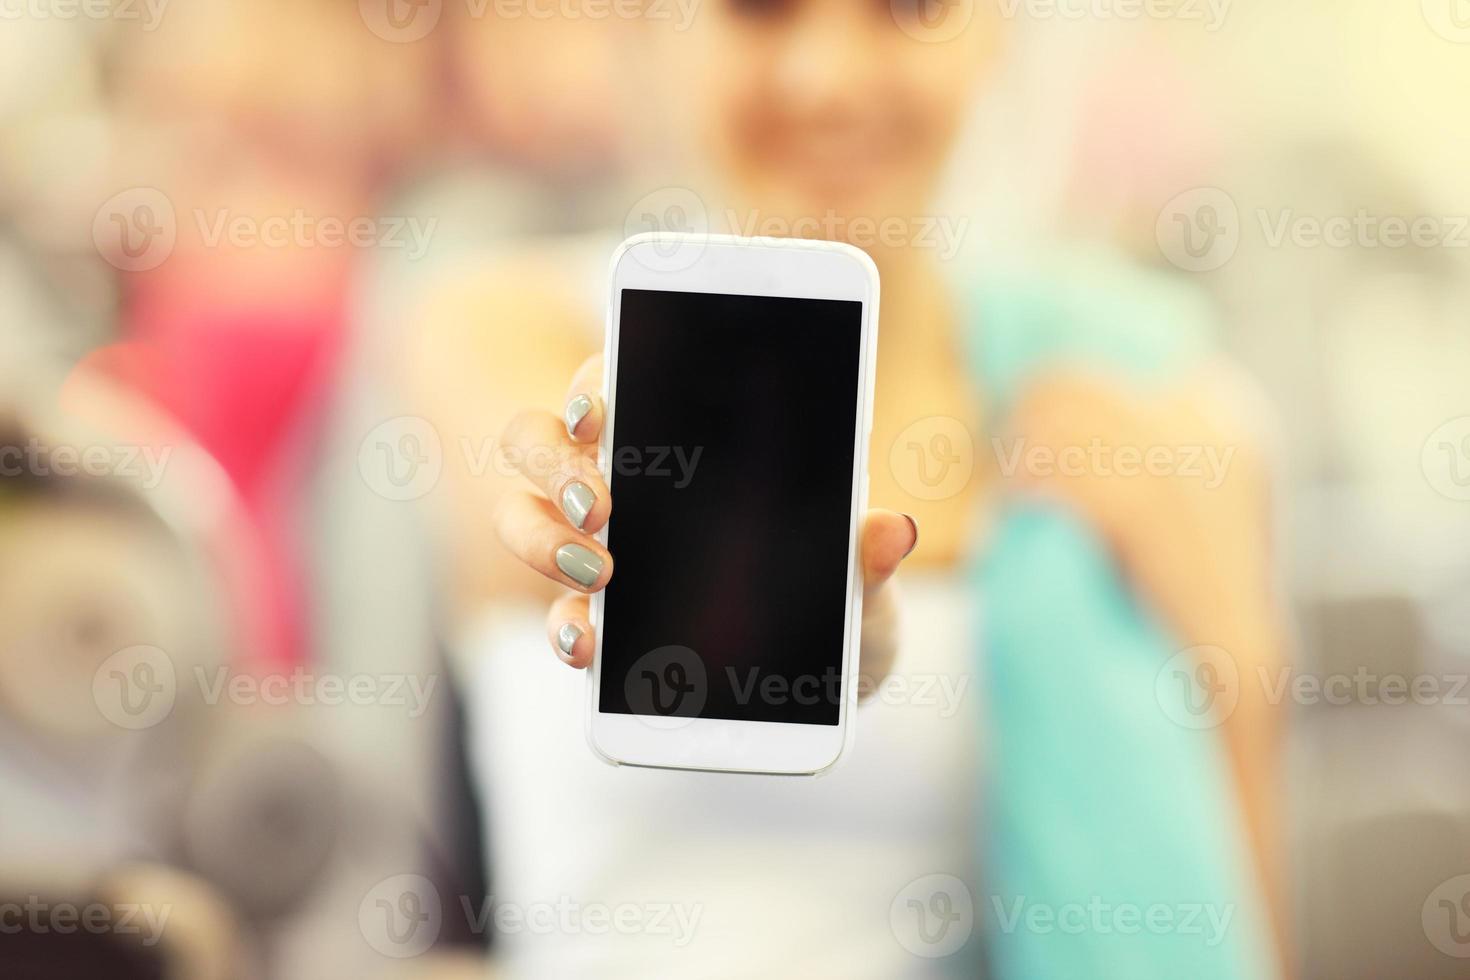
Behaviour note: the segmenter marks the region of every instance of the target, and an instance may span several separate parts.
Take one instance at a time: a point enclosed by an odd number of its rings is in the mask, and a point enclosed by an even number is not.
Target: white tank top
[[[614,980],[821,977],[863,980],[979,975],[977,938],[947,958],[925,959],[907,950],[890,924],[890,909],[907,884],[940,873],[974,883],[975,797],[980,772],[975,588],[957,573],[902,574],[901,648],[891,680],[857,711],[854,746],[831,772],[815,779],[662,771],[610,766],[594,756],[584,736],[587,675],[558,663],[545,638],[545,607],[505,605],[488,611],[466,645],[472,759],[486,805],[494,905],[508,907],[495,939],[507,977]],[[608,260],[615,242],[599,237],[563,240],[567,268],[585,270],[589,351],[601,346]]]
[[[495,938],[509,977],[681,978],[840,977],[851,980],[976,974],[977,940],[948,958],[928,960],[907,951],[890,925],[890,908],[908,883],[931,874],[950,874],[973,883],[974,796],[978,761],[973,587],[954,575],[907,575],[902,583],[901,651],[891,681],[857,711],[855,743],[833,771],[817,779],[677,772],[611,767],[595,757],[583,738],[587,675],[559,664],[544,638],[544,609],[502,607],[487,614],[469,643],[467,677],[474,765],[486,800],[494,905],[507,908]]]

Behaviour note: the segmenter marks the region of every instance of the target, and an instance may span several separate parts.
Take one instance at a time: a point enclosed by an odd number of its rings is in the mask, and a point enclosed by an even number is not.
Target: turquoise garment
[[[1276,975],[1259,896],[1223,742],[1217,732],[1176,726],[1158,699],[1185,696],[1183,686],[1156,688],[1156,677],[1177,648],[1124,582],[1098,536],[1068,512],[1038,503],[1006,504],[978,573],[984,604],[982,624],[989,727],[981,889],[975,901],[998,980],[1262,980]],[[1090,255],[1050,265],[1045,279],[1003,274],[977,293],[974,356],[996,421],[1031,377],[1059,365],[1079,366],[1145,383],[1179,369],[1210,351],[1212,332],[1208,307],[1188,284],[1102,256]]]

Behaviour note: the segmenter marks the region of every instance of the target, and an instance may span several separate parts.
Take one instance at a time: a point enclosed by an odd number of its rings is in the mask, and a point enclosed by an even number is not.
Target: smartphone
[[[588,741],[596,753],[613,764],[729,772],[814,775],[832,766],[850,745],[859,660],[862,587],[857,534],[866,503],[879,296],[877,268],[861,250],[839,243],[652,233],[625,240],[612,257],[605,347],[605,417],[598,457],[613,500],[610,520],[597,536],[614,555],[615,574],[590,605],[597,646],[589,681]]]

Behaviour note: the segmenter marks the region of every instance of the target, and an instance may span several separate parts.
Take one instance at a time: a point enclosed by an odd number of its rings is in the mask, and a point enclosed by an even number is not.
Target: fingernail
[[[566,406],[564,418],[569,436],[575,438],[575,429],[580,422],[591,410],[593,406],[592,398],[585,394],[578,394],[570,399]]]
[[[604,565],[603,560],[594,552],[579,544],[569,543],[559,548],[555,554],[555,560],[559,569],[583,587],[590,587],[598,580]]]
[[[562,507],[567,517],[576,528],[580,530],[584,527],[587,517],[595,503],[595,496],[588,486],[580,482],[572,482],[565,487],[561,495]]]
[[[919,540],[919,526],[916,518],[909,514],[905,513],[902,515],[910,522],[914,534],[913,543],[903,556],[906,559],[917,547]]]
[[[557,644],[562,653],[571,658],[576,641],[583,635],[583,631],[573,623],[565,623],[557,630]]]

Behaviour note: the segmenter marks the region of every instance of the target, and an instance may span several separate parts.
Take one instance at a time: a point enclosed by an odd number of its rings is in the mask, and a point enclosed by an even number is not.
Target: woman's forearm
[[[1239,700],[1221,728],[1229,754],[1241,811],[1277,949],[1281,977],[1290,978],[1293,959],[1284,847],[1285,808],[1283,804],[1283,705],[1272,700],[1272,675],[1285,664],[1285,642],[1273,616],[1252,616],[1237,622],[1229,635],[1221,634],[1222,644],[1237,661]]]

